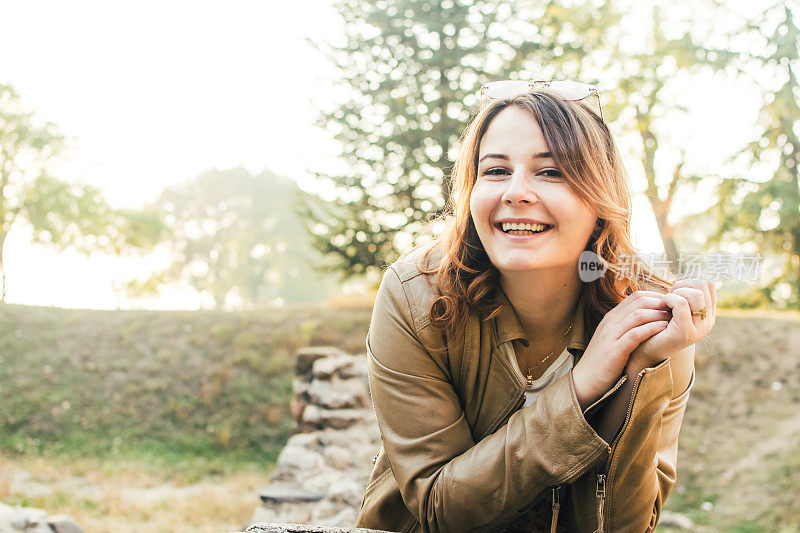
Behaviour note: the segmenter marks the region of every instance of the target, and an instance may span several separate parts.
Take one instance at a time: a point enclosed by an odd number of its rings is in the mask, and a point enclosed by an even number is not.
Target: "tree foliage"
[[[769,169],[766,180],[759,176],[738,176],[721,178],[716,190],[717,203],[710,212],[712,225],[708,240],[717,244],[733,241],[754,243],[761,253],[784,258],[783,268],[767,285],[766,290],[771,293],[781,282],[791,289],[785,304],[800,308],[800,169],[800,84],[797,77],[800,72],[800,2],[793,0],[774,4],[755,20],[749,20],[744,29],[749,38],[747,47],[738,51],[738,72],[751,78],[761,89],[762,104],[754,138],[737,156],[753,171],[763,167]]]
[[[618,9],[627,14],[620,22],[620,31],[611,33],[603,44],[603,49],[587,56],[587,69],[600,70],[605,88],[605,104],[618,130],[636,139],[635,155],[640,165],[645,182],[644,196],[651,206],[664,247],[668,264],[676,274],[680,250],[674,234],[681,221],[670,220],[679,194],[691,191],[715,169],[687,169],[686,153],[689,148],[684,131],[690,118],[688,105],[696,90],[690,80],[694,75],[724,71],[737,56],[734,52],[712,46],[707,40],[710,34],[723,41],[730,39],[731,34],[712,28],[725,12],[720,6],[707,2],[702,4],[659,1],[645,3],[617,0]],[[671,153],[678,153],[670,170],[658,172],[656,162]]]
[[[271,304],[320,301],[332,289],[332,279],[320,276],[311,266],[322,260],[311,246],[296,216],[290,207],[297,202],[298,190],[294,182],[265,171],[255,176],[243,167],[229,170],[208,170],[185,184],[166,189],[152,207],[164,215],[168,230],[164,245],[170,250],[170,265],[144,282],[133,282],[130,287],[131,293],[140,295],[155,292],[168,285],[185,284],[210,297],[214,307],[240,307],[249,308]]]
[[[4,270],[6,239],[11,231],[26,223],[32,228],[34,242],[51,245],[58,249],[73,248],[84,253],[103,251],[117,254],[127,249],[152,246],[161,236],[162,225],[157,213],[151,211],[117,210],[110,207],[97,187],[67,183],[50,174],[51,163],[58,158],[66,143],[55,124],[39,119],[34,112],[25,109],[17,92],[10,84],[0,84],[0,275],[2,279],[0,295],[4,301],[7,283]]]
[[[338,197],[332,202],[308,193],[298,210],[318,250],[335,258],[334,267],[348,275],[362,274],[392,260],[406,247],[410,238],[424,234],[432,217],[441,213],[448,200],[448,175],[455,157],[458,139],[476,105],[479,87],[487,81],[515,76],[524,70],[531,78],[574,75],[583,55],[602,44],[605,29],[614,25],[619,16],[609,3],[585,0],[567,3],[554,1],[521,3],[502,0],[339,0],[334,3],[344,22],[346,41],[340,45],[322,43],[317,46],[338,69],[340,78],[334,82],[345,96],[333,109],[323,110],[318,124],[328,129],[341,146],[347,174],[331,176],[319,173],[317,177],[334,185]]]

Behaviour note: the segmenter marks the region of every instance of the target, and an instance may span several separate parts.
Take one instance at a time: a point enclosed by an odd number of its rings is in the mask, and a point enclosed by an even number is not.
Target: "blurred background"
[[[303,345],[328,344],[361,354],[374,292],[384,267],[410,246],[435,238],[459,141],[484,82],[502,79],[573,79],[598,85],[605,119],[620,145],[635,194],[632,221],[634,243],[642,255],[654,257],[673,274],[691,273],[716,279],[720,317],[713,333],[698,346],[697,383],[681,438],[678,482],[666,505],[710,531],[800,531],[800,361],[794,348],[800,340],[800,1],[680,0],[330,0],[118,3],[0,0],[0,379],[0,502],[72,515],[88,531],[176,530],[188,521],[199,531],[234,530],[248,519],[278,454],[290,433],[293,353]]]

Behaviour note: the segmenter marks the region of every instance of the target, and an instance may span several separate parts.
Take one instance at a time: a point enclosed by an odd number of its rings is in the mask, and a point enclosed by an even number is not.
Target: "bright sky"
[[[135,206],[155,198],[166,185],[187,180],[209,167],[228,168],[242,164],[256,171],[266,168],[302,180],[308,177],[308,154],[334,150],[329,140],[312,126],[316,113],[310,102],[319,77],[327,71],[314,50],[303,41],[307,34],[321,39],[336,38],[335,14],[324,0],[196,2],[141,1],[133,3],[97,1],[0,1],[4,29],[0,33],[0,80],[13,83],[27,108],[38,110],[40,116],[57,124],[73,141],[69,164],[60,169],[63,179],[80,180],[101,186],[109,200],[117,206]],[[112,282],[127,279],[131,274],[144,276],[150,267],[141,261],[120,262],[97,255],[89,259],[73,253],[58,254],[27,245],[27,235],[12,234],[7,246],[8,302],[77,307],[116,307]],[[170,307],[194,304],[166,297],[154,305]]]
[[[0,81],[11,82],[22,95],[25,106],[58,125],[62,132],[73,139],[68,161],[60,170],[60,177],[99,185],[115,206],[136,206],[155,198],[166,185],[188,180],[209,167],[226,168],[243,165],[258,172],[265,167],[298,180],[302,186],[310,184],[310,169],[330,161],[336,148],[312,123],[317,115],[313,102],[326,102],[325,84],[319,81],[332,71],[303,39],[330,40],[339,36],[338,18],[325,0],[262,1],[142,1],[131,3],[79,0],[0,0],[3,28],[0,35]],[[68,307],[111,308],[128,303],[118,302],[112,287],[134,276],[143,276],[163,259],[117,260],[97,255],[88,258],[72,253],[57,253],[28,244],[28,235],[13,232],[7,244],[8,302]],[[699,163],[714,165],[747,140],[756,109],[745,83],[739,87],[709,79],[688,88],[696,93],[684,133],[698,150],[689,156]],[[644,252],[663,251],[647,202],[639,196],[634,211],[635,244]],[[196,307],[200,303],[185,292],[174,292],[146,304],[151,307]],[[634,166],[630,166],[635,186],[642,188]],[[666,156],[659,164],[670,167]]]

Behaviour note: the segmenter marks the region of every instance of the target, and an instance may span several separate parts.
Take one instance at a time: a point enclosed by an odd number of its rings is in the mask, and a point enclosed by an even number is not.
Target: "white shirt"
[[[526,387],[525,395],[526,399],[523,408],[533,404],[540,391],[570,371],[574,364],[574,357],[566,348],[551,364],[539,378],[533,381],[532,387]],[[518,374],[527,383],[527,378],[520,369],[515,351],[511,340],[500,344],[500,347],[503,352],[511,361]]]

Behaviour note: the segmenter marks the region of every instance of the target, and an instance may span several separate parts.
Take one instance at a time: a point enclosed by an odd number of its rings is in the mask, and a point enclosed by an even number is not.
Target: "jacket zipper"
[[[597,479],[596,496],[599,500],[598,507],[598,526],[597,533],[603,533],[604,527],[603,511],[605,499],[605,473],[597,473]]]
[[[560,507],[560,502],[559,495],[560,485],[556,485],[553,489],[552,504],[552,516],[550,532],[552,533],[556,533],[556,529]]]
[[[596,497],[598,501],[598,511],[597,515],[598,519],[598,528],[596,533],[603,533],[604,529],[604,508],[606,501],[606,484],[616,446],[624,431],[628,423],[633,403],[638,392],[639,385],[642,377],[646,371],[642,369],[637,376],[632,394],[627,407],[622,427],[612,442],[610,454],[600,468],[596,468]]]
[[[557,522],[558,513],[560,508],[559,493],[560,487],[563,485],[559,484],[552,487],[553,502],[552,506],[553,512],[553,518],[551,524],[551,532],[555,532],[555,526]],[[526,513],[535,505],[545,498],[548,492],[545,489],[540,495],[530,502],[522,509],[516,512],[521,515]],[[493,521],[475,530],[469,530],[473,533],[480,533],[488,531],[497,531],[497,526],[496,521]]]
[[[560,489],[563,484],[557,484],[551,488],[552,500],[551,508],[552,514],[550,532],[552,533],[556,533],[556,529],[557,525],[560,508]],[[541,495],[527,505],[522,510],[518,511],[519,514],[523,514],[529,511],[533,506],[539,502],[546,496],[547,492],[543,491]]]

